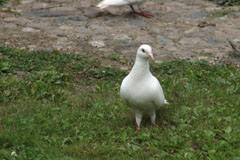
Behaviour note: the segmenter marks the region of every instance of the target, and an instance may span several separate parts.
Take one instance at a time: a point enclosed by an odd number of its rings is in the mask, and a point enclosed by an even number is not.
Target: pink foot
[[[137,135],[140,129],[139,126],[136,126],[136,132],[135,132]]]
[[[156,123],[152,123],[153,128],[154,127],[158,127],[158,126]]]
[[[155,16],[153,14],[142,11],[138,13],[140,14],[138,15],[141,15],[147,18],[150,18]]]

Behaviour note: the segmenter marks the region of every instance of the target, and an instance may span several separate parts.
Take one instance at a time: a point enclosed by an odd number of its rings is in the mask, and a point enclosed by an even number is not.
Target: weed
[[[152,128],[149,119],[144,119],[142,129],[138,135],[134,134],[135,126],[134,113],[120,100],[119,89],[122,80],[128,73],[117,68],[102,66],[100,62],[92,57],[81,54],[66,54],[58,52],[31,52],[3,47],[0,48],[0,159],[239,159],[240,151],[240,132],[239,128],[240,122],[240,101],[239,97],[240,91],[240,74],[234,66],[211,65],[203,61],[190,62],[179,60],[159,64],[151,63],[151,70],[161,83],[165,94],[170,104],[160,109],[157,118],[158,128]],[[20,77],[18,73],[27,73]],[[11,156],[13,152],[17,153]]]
[[[118,55],[119,54],[113,53],[109,55],[109,58],[114,61],[119,61],[120,60],[120,56]]]
[[[222,17],[227,15],[234,16],[236,16],[234,14],[236,11],[229,9],[224,9],[222,10],[214,10],[211,14],[213,15],[211,16],[218,17]]]
[[[0,5],[1,5],[7,2],[9,0],[0,0]]]

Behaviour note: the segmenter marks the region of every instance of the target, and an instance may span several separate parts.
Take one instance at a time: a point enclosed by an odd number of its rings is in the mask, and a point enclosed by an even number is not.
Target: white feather
[[[165,99],[164,104],[169,104],[167,100],[166,101]]]
[[[159,109],[162,105],[167,104],[168,104],[167,100],[166,100],[161,86],[158,80],[151,73],[149,69],[149,54],[153,55],[152,54],[152,50],[150,46],[148,45],[143,45],[139,47],[136,57],[135,63],[132,69],[128,75],[126,76],[122,82],[120,90],[120,94],[125,103],[130,107],[136,112],[136,118],[138,127],[140,127],[141,119],[141,118],[143,114],[147,114],[151,115],[152,123],[155,124],[155,110]],[[148,54],[144,54],[145,52]],[[143,52],[142,50],[144,50],[144,53]]]
[[[100,2],[97,6],[98,7],[102,9],[103,9],[110,6],[118,6],[130,4],[135,4],[140,3],[144,0],[104,0]]]

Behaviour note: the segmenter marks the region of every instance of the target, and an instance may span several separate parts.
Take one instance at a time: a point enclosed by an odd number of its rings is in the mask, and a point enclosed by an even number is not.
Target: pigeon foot
[[[152,123],[153,128],[154,127],[158,127],[158,126],[156,123]]]
[[[151,13],[146,12],[142,11],[140,12],[138,12],[138,14],[143,16],[147,18],[150,18],[155,16]]]
[[[132,12],[145,17],[148,18],[154,17],[154,15],[150,13],[142,11],[139,7],[140,12],[136,11],[132,5],[130,5],[130,6],[132,10]]]
[[[138,125],[137,124],[135,133],[138,134],[138,133],[140,129]]]

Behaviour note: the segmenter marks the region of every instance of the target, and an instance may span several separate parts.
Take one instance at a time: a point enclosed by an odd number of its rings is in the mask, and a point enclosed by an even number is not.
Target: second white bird
[[[130,5],[131,8],[133,12],[139,15],[141,15],[148,18],[153,17],[153,14],[146,12],[142,11],[140,7],[140,6],[144,0],[104,0],[100,2],[97,6],[99,8],[103,9],[107,7],[114,6]],[[137,5],[139,10],[140,10],[140,12],[135,10],[133,6],[133,5]]]

